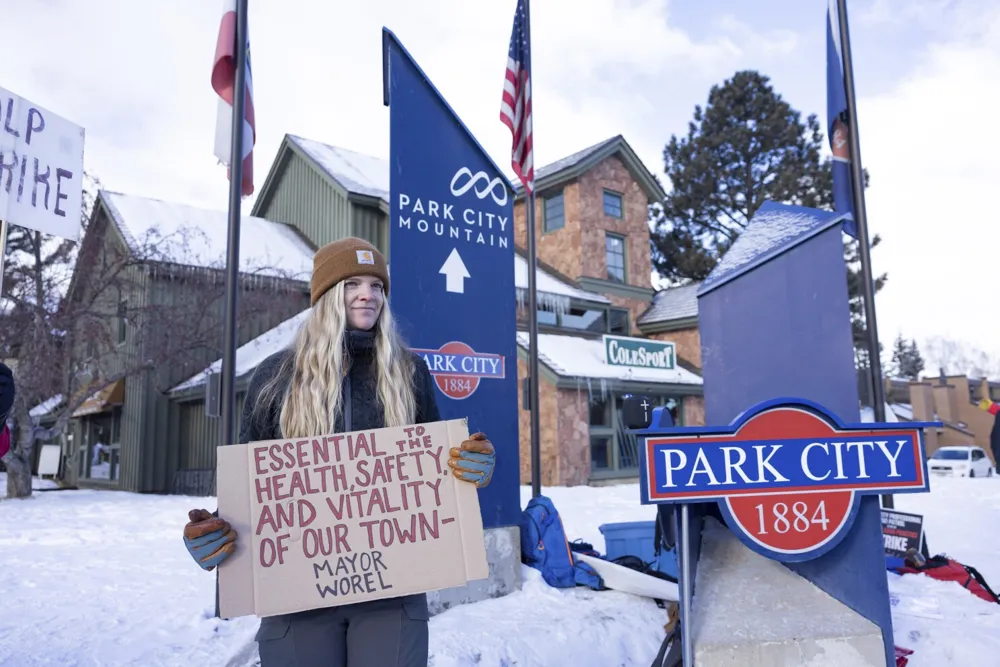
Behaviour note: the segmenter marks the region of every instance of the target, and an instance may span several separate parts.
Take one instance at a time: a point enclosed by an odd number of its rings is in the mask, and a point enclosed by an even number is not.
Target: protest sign
[[[450,588],[489,576],[476,486],[455,478],[447,464],[450,449],[469,437],[466,419],[291,440],[278,440],[219,447],[217,472],[219,513],[238,532],[237,549],[219,569],[220,615],[226,619],[251,614],[268,616]]]
[[[80,234],[80,219],[83,203],[84,132],[83,128],[5,89],[0,88],[0,194],[0,220],[48,234],[76,241]]]
[[[885,555],[889,557],[903,559],[910,547],[921,553],[924,551],[923,516],[909,513],[883,509],[881,513],[881,518]]]

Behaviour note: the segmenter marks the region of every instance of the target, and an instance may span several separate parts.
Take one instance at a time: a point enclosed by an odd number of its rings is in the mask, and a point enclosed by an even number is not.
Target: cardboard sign
[[[881,519],[885,553],[887,557],[904,559],[908,549],[913,548],[922,553],[923,549],[923,516],[884,509],[881,512]]]
[[[862,494],[921,492],[929,490],[922,429],[933,424],[914,422],[905,424],[844,424],[822,406],[807,400],[789,398],[764,402],[743,413],[727,428],[673,428],[636,431],[642,439],[640,484],[643,504],[717,501],[729,527],[752,551],[782,562],[799,562],[816,558],[836,546],[850,530]]]
[[[455,478],[447,464],[450,449],[469,437],[466,419],[294,440],[279,440],[221,447],[218,451],[218,490],[219,516],[229,521],[238,534],[237,549],[219,569],[221,616],[226,619],[252,614],[267,616],[413,594],[463,585],[489,575],[476,486]]]
[[[74,241],[79,239],[81,229],[80,220],[83,203],[84,132],[83,128],[5,89],[0,88],[0,172],[0,218],[17,225]]]

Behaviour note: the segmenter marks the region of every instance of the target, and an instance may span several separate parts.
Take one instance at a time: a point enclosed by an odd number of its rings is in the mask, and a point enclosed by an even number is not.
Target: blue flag
[[[840,40],[839,21],[836,0],[830,0],[827,13],[827,132],[833,157],[833,180],[834,208],[837,213],[850,213],[852,217],[844,221],[844,232],[857,239],[857,228],[853,210],[848,115]]]

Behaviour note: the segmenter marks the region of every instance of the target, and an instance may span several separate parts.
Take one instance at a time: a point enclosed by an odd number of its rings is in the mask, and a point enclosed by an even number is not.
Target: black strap
[[[350,376],[349,374],[345,376],[343,391],[343,404],[344,426],[344,431],[348,433],[352,431],[352,390]]]
[[[678,620],[671,631],[665,637],[656,656],[652,662],[651,667],[683,667],[682,659],[680,635],[680,621]]]
[[[971,566],[963,565],[970,575],[973,578],[990,594],[997,603],[1000,603],[1000,597],[991,589],[977,569]],[[968,581],[965,586],[968,587]]]

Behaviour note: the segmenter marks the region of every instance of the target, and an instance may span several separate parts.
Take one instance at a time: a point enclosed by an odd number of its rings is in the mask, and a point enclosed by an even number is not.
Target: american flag
[[[533,191],[534,185],[531,84],[529,70],[529,49],[530,35],[526,11],[527,0],[518,0],[511,37],[501,103],[500,119],[512,132],[512,167],[529,194]]]
[[[237,59],[235,51],[237,25],[236,8],[236,0],[223,0],[223,8],[211,78],[213,88],[220,98],[218,108],[215,144],[215,155],[224,164],[229,165],[231,160],[232,127],[233,105]],[[255,118],[250,58],[249,35],[247,39],[246,73],[245,114],[243,132],[243,165],[241,191],[243,196],[249,196],[254,192],[253,173],[253,150],[255,143]]]

